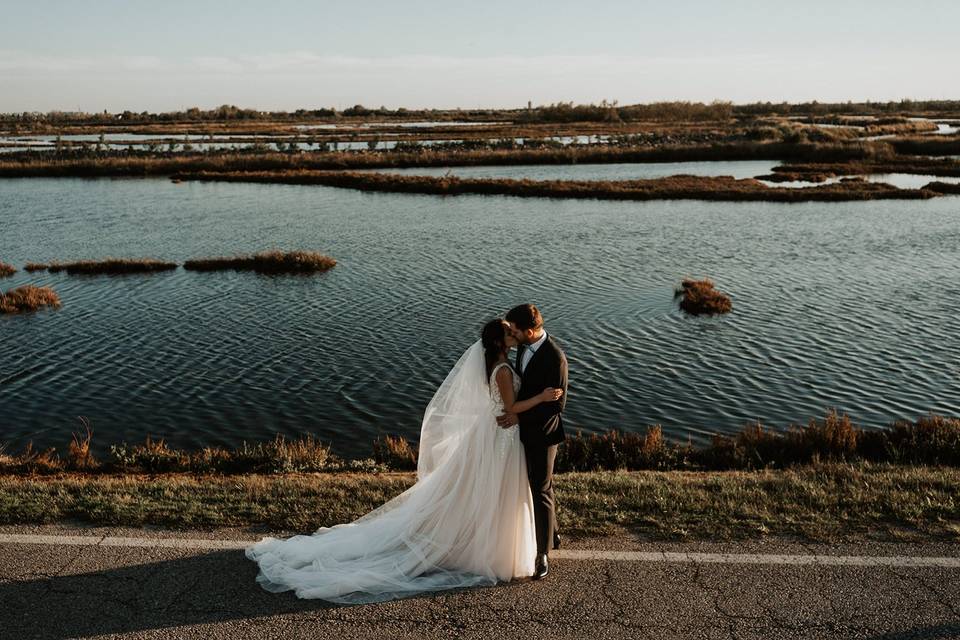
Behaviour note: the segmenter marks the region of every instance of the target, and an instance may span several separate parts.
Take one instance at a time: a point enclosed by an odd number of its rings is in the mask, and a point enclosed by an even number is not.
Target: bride
[[[265,538],[246,550],[246,556],[259,564],[258,582],[269,592],[293,590],[299,598],[317,598],[340,603],[361,603],[382,601],[430,591],[490,584],[533,575],[536,550],[532,498],[517,427],[499,428],[495,416],[526,411],[538,404],[559,399],[563,390],[550,388],[534,398],[520,402],[514,400],[521,381],[507,360],[507,351],[517,344],[506,322],[496,319],[484,325],[480,339],[460,357],[427,406],[422,423],[416,483],[404,492],[356,521],[285,539]]]

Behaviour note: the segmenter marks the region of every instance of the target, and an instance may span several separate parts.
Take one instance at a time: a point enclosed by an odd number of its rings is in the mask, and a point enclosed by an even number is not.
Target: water
[[[960,184],[960,177],[956,177],[901,173],[889,173],[885,174],[869,174],[857,176],[835,176],[820,182],[801,181],[775,182],[764,180],[760,181],[771,187],[781,187],[796,188],[815,187],[828,184],[838,183],[847,178],[858,177],[870,182],[885,183],[901,189],[920,189],[932,182],[940,182],[952,184]]]
[[[739,179],[772,173],[773,167],[782,163],[775,161],[710,161],[705,162],[634,163],[563,165],[539,165],[495,166],[381,169],[376,171],[417,175],[443,175],[447,174],[468,178],[499,178],[545,180],[611,180],[652,179],[682,174],[704,176],[732,176]]]
[[[0,260],[20,266],[27,261],[115,256],[154,256],[176,260],[274,247],[320,249],[340,259],[337,268],[317,277],[284,277],[176,271],[148,276],[87,277],[21,272],[0,282],[4,290],[27,282],[54,287],[64,302],[61,310],[0,318],[0,441],[65,448],[82,415],[91,421],[98,451],[119,440],[141,441],[148,432],[178,446],[224,445],[310,432],[346,456],[366,456],[377,432],[417,436],[423,408],[459,354],[474,340],[483,321],[519,302],[535,301],[569,356],[571,383],[567,416],[572,430],[638,429],[660,422],[670,438],[703,442],[714,432],[734,432],[756,417],[781,427],[839,408],[867,427],[933,412],[960,415],[960,199],[788,204],[678,201],[637,203],[471,196],[458,197],[376,194],[309,186],[173,183],[166,180],[13,179],[0,181]],[[675,306],[672,289],[686,276],[709,276],[733,298],[734,312],[722,318],[687,318]]]

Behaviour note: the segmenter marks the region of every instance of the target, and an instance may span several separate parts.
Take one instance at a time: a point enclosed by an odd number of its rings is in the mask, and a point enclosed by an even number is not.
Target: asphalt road
[[[372,605],[340,606],[262,591],[255,582],[256,568],[237,548],[203,548],[236,546],[259,536],[239,531],[187,532],[52,526],[48,527],[0,527],[0,639],[133,638],[300,638],[345,640],[352,638],[685,638],[758,638],[782,640],[797,638],[862,638],[893,640],[912,638],[960,638],[960,543],[816,545],[774,540],[746,543],[646,543],[628,538],[571,541],[552,563],[551,575],[541,581],[520,581],[494,587],[444,593]],[[186,548],[142,545],[182,538],[221,541],[192,543]],[[855,557],[836,564],[811,560],[810,555]],[[53,536],[28,542],[14,536]],[[931,558],[943,558],[923,566],[913,566]],[[626,553],[664,551],[674,555]]]

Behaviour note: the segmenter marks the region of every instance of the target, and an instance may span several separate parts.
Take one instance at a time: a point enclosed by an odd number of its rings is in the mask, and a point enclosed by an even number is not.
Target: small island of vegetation
[[[680,309],[691,315],[712,315],[729,313],[732,309],[732,302],[730,297],[716,289],[711,279],[694,280],[685,278],[675,292],[675,297],[681,297],[680,304]]]
[[[10,314],[36,311],[45,307],[57,308],[61,306],[59,296],[51,289],[47,287],[39,287],[31,285],[25,285],[4,293],[0,292],[0,314]]]

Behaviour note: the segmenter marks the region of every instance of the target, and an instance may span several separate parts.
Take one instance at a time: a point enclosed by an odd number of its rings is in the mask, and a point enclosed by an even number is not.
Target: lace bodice
[[[518,375],[508,363],[504,362],[496,365],[490,375],[489,382],[490,394],[497,408],[503,410],[503,400],[496,379],[497,374],[500,368],[506,367],[511,371],[512,377],[514,394],[518,393],[520,386],[520,379]]]

